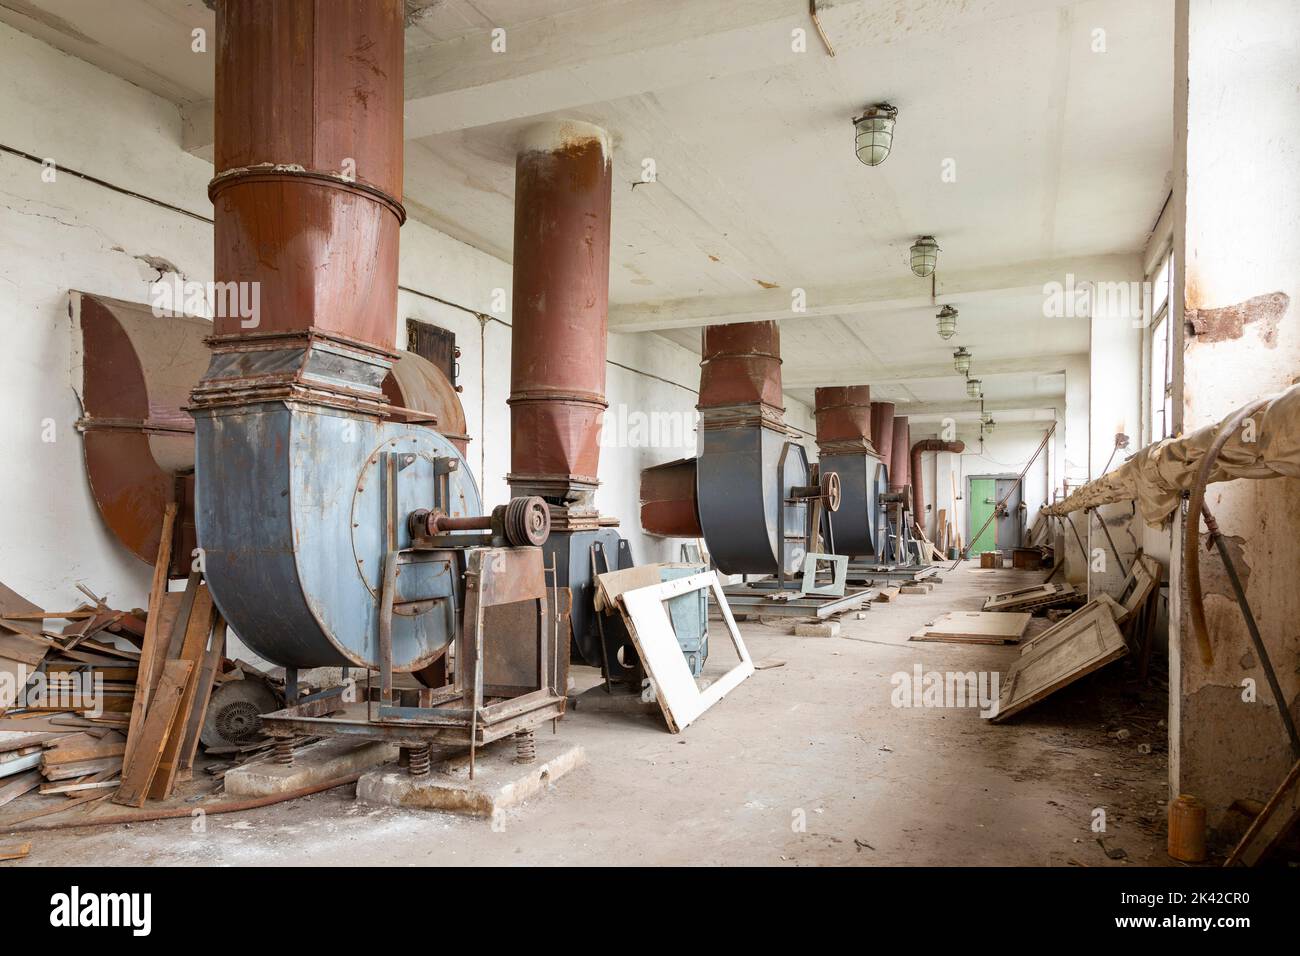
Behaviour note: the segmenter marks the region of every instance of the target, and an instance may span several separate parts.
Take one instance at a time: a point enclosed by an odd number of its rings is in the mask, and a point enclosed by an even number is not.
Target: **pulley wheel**
[[[826,508],[831,512],[838,512],[841,502],[841,485],[839,476],[836,471],[822,473],[820,481],[821,493]]]
[[[505,535],[508,542],[515,546],[540,546],[549,538],[550,524],[549,507],[540,496],[513,498],[507,505],[504,524]]]

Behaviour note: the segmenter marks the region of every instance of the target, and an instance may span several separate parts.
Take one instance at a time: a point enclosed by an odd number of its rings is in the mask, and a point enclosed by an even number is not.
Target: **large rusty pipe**
[[[699,407],[703,409],[760,403],[779,410],[783,408],[779,327],[775,321],[756,322],[709,326],[704,329]]]
[[[511,484],[517,494],[541,494],[563,503],[591,497],[598,480],[600,418],[606,406],[605,395],[611,195],[611,146],[607,132],[587,123],[564,121],[540,124],[526,131],[516,161],[511,378]]]
[[[893,430],[896,404],[889,402],[873,402],[871,408],[871,426],[870,437],[877,454],[892,472],[892,460]]]
[[[963,441],[946,441],[938,439],[924,439],[915,443],[911,448],[910,468],[913,502],[913,513],[918,522],[923,521],[925,512],[924,482],[921,469],[921,457],[924,452],[948,452],[960,454],[966,449]]]
[[[395,343],[399,229],[402,223],[404,6],[401,0],[341,0],[325,4],[311,0],[223,0],[217,5],[214,176],[208,191],[214,204],[215,278],[219,283],[237,282],[245,304],[256,302],[256,316],[217,314],[214,325],[218,336],[320,330],[390,351]]]
[[[889,486],[891,491],[901,492],[908,486],[910,479],[909,445],[910,441],[909,419],[905,416],[895,416],[892,425],[892,442],[890,450]]]
[[[876,451],[872,441],[872,408],[869,385],[820,387],[815,390],[816,439],[823,455],[839,450],[859,449],[871,452]]]

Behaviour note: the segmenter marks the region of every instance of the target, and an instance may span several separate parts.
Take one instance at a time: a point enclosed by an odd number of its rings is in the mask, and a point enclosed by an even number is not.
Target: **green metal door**
[[[983,526],[993,512],[996,503],[995,496],[995,478],[972,478],[969,484],[969,505],[970,525],[967,534],[974,535]],[[990,522],[978,540],[973,541],[969,553],[975,555],[996,549],[996,522]]]

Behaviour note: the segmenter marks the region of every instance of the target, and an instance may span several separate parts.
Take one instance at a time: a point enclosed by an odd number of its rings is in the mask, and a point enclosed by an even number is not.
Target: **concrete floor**
[[[262,810],[207,818],[206,832],[194,833],[190,819],[33,833],[29,864],[503,864],[1168,865],[1163,846],[1166,775],[1164,680],[1139,689],[1126,663],[1114,664],[1003,725],[991,725],[971,709],[910,709],[891,706],[892,675],[920,663],[924,670],[1005,670],[1015,647],[907,642],[908,634],[946,609],[978,609],[986,594],[1040,580],[1041,572],[981,571],[968,562],[928,595],[911,595],[873,606],[862,621],[847,615],[839,638],[794,638],[780,625],[745,622],[741,629],[754,660],[783,659],[786,665],[759,671],[679,736],[669,735],[657,718],[576,712],[562,720],[559,733],[585,746],[589,763],[555,784],[547,795],[506,814],[498,824],[436,812],[360,807],[350,787]],[[1106,810],[1105,847],[1127,859],[1109,859],[1092,828],[1096,808]],[[31,795],[6,807],[6,817],[36,807]],[[116,812],[105,800],[94,812]]]

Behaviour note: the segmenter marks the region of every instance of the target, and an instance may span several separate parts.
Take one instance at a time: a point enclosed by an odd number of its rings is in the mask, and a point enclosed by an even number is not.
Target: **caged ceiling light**
[[[867,108],[864,113],[853,120],[856,133],[856,153],[859,160],[867,166],[877,166],[884,162],[891,152],[897,109],[885,102]]]
[[[938,335],[945,341],[951,338],[957,330],[957,324],[958,310],[950,305],[944,305],[936,317],[938,321],[937,328]]]
[[[992,416],[988,414],[987,420],[982,423],[982,428],[985,433],[991,433],[995,430],[996,423]]]
[[[961,347],[953,353],[954,365],[955,370],[958,374],[967,375],[969,374],[971,359],[972,355],[965,347]]]
[[[966,388],[968,397],[972,399],[978,399],[982,397],[982,383],[980,379],[972,378],[967,378]]]
[[[910,268],[914,275],[924,278],[933,275],[937,264],[937,258],[940,248],[932,236],[921,236],[910,246]]]

